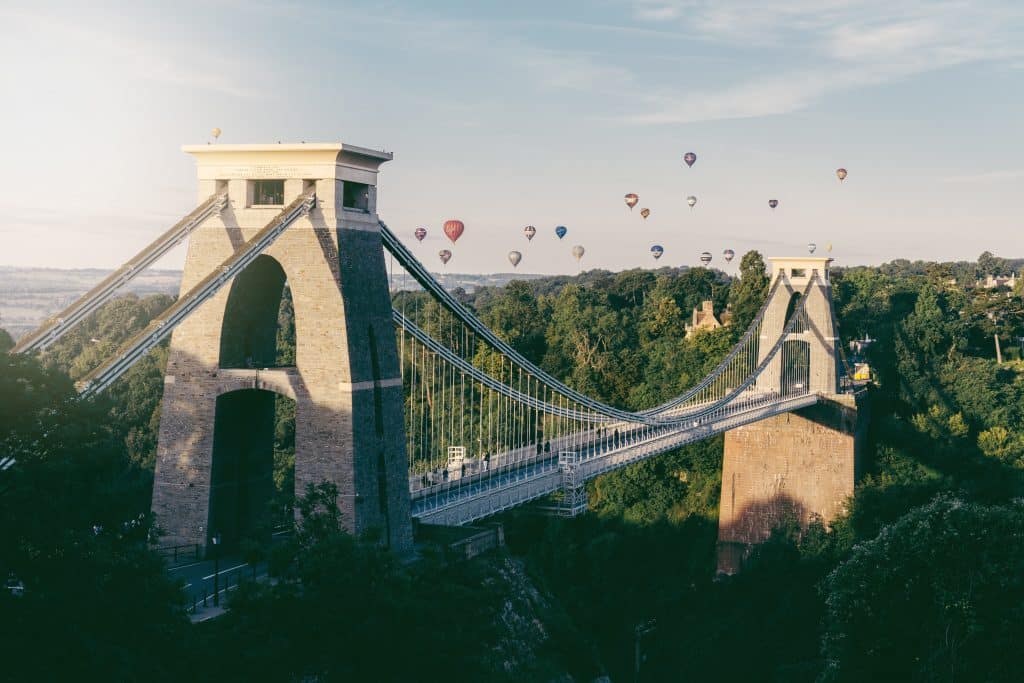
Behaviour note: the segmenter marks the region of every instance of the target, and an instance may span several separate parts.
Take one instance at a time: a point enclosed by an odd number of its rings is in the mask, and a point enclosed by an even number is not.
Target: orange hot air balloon
[[[651,212],[649,208],[643,208],[640,213],[641,213],[642,218],[647,219]]]
[[[631,210],[637,205],[639,198],[637,194],[633,193],[629,193],[624,196],[624,200],[626,204]]]
[[[453,244],[460,238],[464,231],[465,227],[462,221],[454,219],[450,219],[444,223],[443,231]]]
[[[836,174],[839,180],[844,181],[848,174],[846,168],[839,168],[836,170]]]

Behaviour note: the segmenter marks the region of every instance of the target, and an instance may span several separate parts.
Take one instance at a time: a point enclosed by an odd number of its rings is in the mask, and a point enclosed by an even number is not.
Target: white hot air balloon
[[[812,254],[815,252],[817,247],[815,243],[811,242],[807,244],[807,248],[809,253]]]
[[[580,245],[575,245],[572,250],[572,254],[578,262],[582,259],[585,253],[585,248]]]
[[[222,132],[220,128],[218,127],[214,127],[211,132],[212,135],[215,140],[219,138]]]
[[[509,262],[514,266],[512,267],[517,267],[520,262],[522,258],[522,254],[518,251],[512,251],[508,252],[508,258]]]
[[[697,203],[697,199],[695,196],[691,195],[692,196],[688,196],[686,200],[688,205],[692,209],[695,205]]]

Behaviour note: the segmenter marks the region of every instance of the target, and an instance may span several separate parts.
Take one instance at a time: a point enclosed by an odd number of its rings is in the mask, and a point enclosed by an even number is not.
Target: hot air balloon
[[[559,239],[564,238],[568,231],[565,226],[558,226],[555,228],[555,232]]]
[[[839,180],[842,181],[847,177],[847,170],[844,168],[839,168],[836,170],[836,174]]]
[[[828,243],[826,246],[826,251],[829,253],[831,253],[833,247],[832,243]]]
[[[807,248],[809,253],[812,254],[816,251],[816,244],[812,242],[811,242],[807,244]]]
[[[461,220],[450,219],[444,223],[443,229],[446,235],[453,244],[458,240],[463,233],[465,228],[464,224]]]
[[[688,196],[686,200],[691,209],[694,207],[697,202],[697,198],[695,196],[691,195],[692,196]]]
[[[452,252],[446,249],[439,251],[439,257],[442,263],[445,264],[450,260],[452,256]]]
[[[531,241],[537,232],[535,227],[531,225],[527,225],[523,230],[524,234],[529,241]]]
[[[419,227],[414,231],[414,235],[417,240],[421,242],[423,241],[427,234],[427,229],[423,227]]]
[[[730,249],[723,250],[723,257],[728,264],[734,258],[735,254],[734,250]]]
[[[638,202],[639,198],[637,194],[633,193],[629,193],[624,196],[624,200],[626,204],[631,210],[635,207]]]
[[[712,254],[707,251],[703,251],[700,257],[700,261],[706,266],[712,261]]]
[[[687,167],[692,167],[697,159],[697,155],[692,152],[687,152],[683,157],[684,162],[689,166]]]
[[[650,251],[655,260],[660,259],[664,252],[664,248],[660,245],[654,244],[656,245],[651,246]]]
[[[585,254],[585,250],[583,246],[579,245],[575,245],[572,249],[572,254],[577,261],[579,262]]]
[[[522,254],[517,251],[510,251],[508,255],[508,259],[513,266],[517,267],[522,258]]]
[[[770,208],[774,210],[777,206],[778,204],[778,200],[776,199],[770,199],[768,202]]]
[[[646,219],[650,214],[651,212],[649,208],[643,208],[640,213],[641,213],[642,218]]]
[[[214,127],[211,132],[212,135],[215,140],[219,138],[222,132],[220,128],[216,127]]]

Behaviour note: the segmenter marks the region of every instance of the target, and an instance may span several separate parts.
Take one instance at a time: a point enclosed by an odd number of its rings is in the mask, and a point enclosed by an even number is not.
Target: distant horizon
[[[482,276],[541,277],[571,277],[593,271],[603,271],[615,273],[633,270],[644,270],[655,271],[666,268],[684,268],[693,269],[705,267],[701,265],[662,263],[648,266],[638,265],[616,269],[597,266],[583,268],[576,272],[546,272],[511,270],[480,271],[435,269],[428,267],[429,272],[436,275],[447,276],[465,275]],[[941,260],[899,257],[873,264],[860,263],[856,264],[839,263],[833,257],[833,268],[877,268],[900,261],[906,261],[910,263],[978,263],[976,257],[951,260]],[[84,266],[66,267],[4,264],[0,262],[0,270],[30,270],[71,272],[76,271],[98,271],[104,273],[114,272],[115,268],[107,268],[99,266]],[[738,265],[742,255],[738,253],[732,263],[724,265],[712,263],[707,267],[711,270],[718,270],[730,275],[738,273]],[[1016,269],[1024,268],[1024,256],[1005,256],[993,252],[993,256],[1003,259],[1013,264]],[[181,274],[182,268],[147,268],[146,273]],[[797,258],[806,254],[789,255],[775,254],[775,258]],[[766,261],[770,258],[766,253],[759,252]]]

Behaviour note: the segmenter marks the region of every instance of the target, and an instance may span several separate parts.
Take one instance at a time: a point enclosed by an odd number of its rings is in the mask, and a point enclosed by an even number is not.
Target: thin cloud
[[[833,92],[897,81],[918,74],[978,61],[1017,61],[1023,54],[1024,10],[1014,4],[997,3],[984,11],[975,5],[958,2],[858,3],[843,1],[778,0],[773,2],[690,0],[635,0],[632,13],[640,21],[670,21],[724,47],[743,49],[759,48],[761,60],[817,65],[812,68],[800,67],[782,68],[774,77],[753,79],[679,95],[677,88],[662,86],[661,91],[647,97],[644,111],[625,116],[625,121],[635,124],[661,124],[744,118],[783,114],[806,109]]]
[[[265,93],[238,84],[244,82],[234,77],[243,73],[243,63],[205,49],[196,50],[194,45],[186,52],[154,35],[136,35],[137,31],[119,30],[113,18],[96,15],[96,25],[61,21],[59,16],[37,10],[5,8],[0,10],[0,19],[9,29],[21,26],[33,39],[33,46],[38,49],[88,55],[90,60],[109,63],[111,70],[122,78],[160,83],[244,98],[264,97]]]

